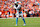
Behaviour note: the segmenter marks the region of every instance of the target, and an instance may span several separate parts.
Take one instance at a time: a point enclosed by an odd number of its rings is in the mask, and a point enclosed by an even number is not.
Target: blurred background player
[[[18,1],[16,2],[15,3],[14,7],[17,11],[16,16],[16,27],[18,24],[18,17],[21,16],[24,22],[24,27],[26,25],[25,20],[23,16],[23,14],[21,10],[21,5],[17,3],[22,3]]]

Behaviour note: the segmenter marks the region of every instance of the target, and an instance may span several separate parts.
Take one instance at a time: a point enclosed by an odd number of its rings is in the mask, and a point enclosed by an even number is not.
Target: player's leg
[[[25,20],[22,14],[22,18],[24,22],[24,24],[26,24]]]
[[[24,24],[24,27],[26,25],[25,18],[24,20],[23,14],[20,14],[23,20]]]
[[[19,14],[16,14],[16,27],[18,24],[18,20]]]
[[[18,16],[16,19],[16,27],[18,23]]]
[[[22,15],[22,17],[24,24],[23,26],[27,25],[26,24],[24,17]]]

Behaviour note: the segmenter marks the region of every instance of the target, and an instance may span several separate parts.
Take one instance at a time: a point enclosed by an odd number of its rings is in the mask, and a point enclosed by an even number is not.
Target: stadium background
[[[16,0],[19,1],[23,2],[19,5],[23,5],[21,6],[22,12],[23,13],[25,14],[22,16],[27,17],[40,17],[40,0]],[[15,11],[14,7],[13,7],[15,0],[0,0],[0,17],[5,18],[7,17],[8,18],[16,17],[15,13],[18,11]]]

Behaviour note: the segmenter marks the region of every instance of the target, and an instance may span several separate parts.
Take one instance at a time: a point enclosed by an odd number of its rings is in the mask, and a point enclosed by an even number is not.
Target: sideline
[[[26,18],[40,18],[40,17],[23,17]],[[14,19],[12,18],[0,18],[1,19]],[[20,16],[19,18],[21,18]]]

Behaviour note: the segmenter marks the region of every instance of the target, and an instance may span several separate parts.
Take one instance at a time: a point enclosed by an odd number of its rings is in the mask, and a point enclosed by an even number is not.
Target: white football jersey
[[[17,8],[15,4],[14,7],[17,11],[18,15],[19,14],[19,10],[21,6],[21,5],[18,4]]]

